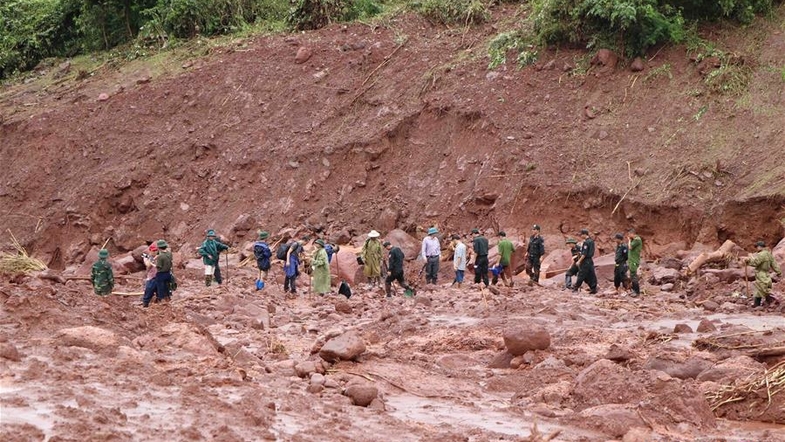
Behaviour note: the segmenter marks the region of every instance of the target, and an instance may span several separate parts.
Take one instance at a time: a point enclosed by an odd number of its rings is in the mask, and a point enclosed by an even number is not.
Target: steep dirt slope
[[[110,248],[131,249],[147,238],[165,236],[178,247],[198,240],[206,227],[216,228],[234,240],[261,226],[271,230],[296,224],[352,230],[406,228],[438,223],[450,231],[492,226],[525,230],[532,221],[542,223],[547,234],[572,234],[583,225],[594,229],[603,242],[613,231],[635,225],[656,246],[676,241],[714,243],[730,238],[744,245],[757,237],[772,241],[782,238],[785,196],[785,153],[783,83],[776,68],[785,64],[782,7],[774,21],[759,21],[751,32],[718,30],[711,35],[753,69],[749,89],[736,95],[710,94],[704,82],[705,64],[693,63],[684,47],[665,47],[650,55],[643,72],[633,73],[626,67],[589,66],[584,52],[564,50],[543,53],[535,66],[487,71],[486,43],[505,25],[490,24],[474,29],[444,29],[411,15],[398,16],[382,25],[336,25],[321,31],[285,37],[266,37],[222,50],[187,65],[187,72],[148,80],[106,74],[53,94],[15,85],[3,91],[2,155],[6,173],[0,189],[0,225],[12,227],[24,243],[58,267],[80,260],[89,248],[112,236]],[[303,63],[295,59],[297,52],[312,54]],[[108,100],[97,100],[99,92],[108,92]],[[498,9],[497,20],[512,11]]]

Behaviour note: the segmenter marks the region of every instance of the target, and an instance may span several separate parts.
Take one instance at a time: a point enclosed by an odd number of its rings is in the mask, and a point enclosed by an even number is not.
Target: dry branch
[[[702,266],[707,262],[726,261],[730,261],[734,256],[730,253],[737,244],[727,239],[716,251],[708,253],[703,252],[690,263],[687,268],[687,275],[692,275]]]

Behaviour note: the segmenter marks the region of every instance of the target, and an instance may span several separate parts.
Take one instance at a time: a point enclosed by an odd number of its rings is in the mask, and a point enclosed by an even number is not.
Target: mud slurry
[[[243,286],[238,278],[223,287],[203,287],[185,280],[172,302],[144,309],[129,297],[97,298],[83,282],[54,286],[34,278],[0,286],[2,358],[2,439],[10,441],[49,440],[237,440],[371,440],[383,435],[390,440],[477,441],[524,440],[601,441],[635,436],[647,440],[745,440],[776,441],[785,439],[784,422],[747,424],[715,418],[703,394],[713,387],[734,382],[727,377],[728,363],[744,357],[697,350],[691,343],[707,333],[673,334],[673,322],[693,324],[704,317],[713,320],[723,334],[743,329],[784,333],[780,314],[705,314],[671,294],[640,299],[588,297],[554,289],[521,287],[484,295],[476,288],[423,287],[416,298],[384,298],[382,293],[356,287],[354,297],[301,295],[290,300],[273,283],[260,293]],[[517,356],[507,355],[502,335],[507,328],[535,323],[551,333],[551,347]],[[357,360],[326,364],[317,353],[328,337],[354,330],[366,341],[366,350]],[[374,386],[379,396],[369,407],[357,406],[342,392],[351,385]],[[765,370],[764,364],[747,357],[748,370]],[[685,374],[678,370],[700,359],[700,369]]]

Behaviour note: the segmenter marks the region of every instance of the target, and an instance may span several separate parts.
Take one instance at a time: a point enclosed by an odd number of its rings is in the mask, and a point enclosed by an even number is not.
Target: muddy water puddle
[[[507,435],[521,437],[527,437],[531,435],[535,424],[539,433],[548,435],[559,432],[558,440],[567,441],[593,439],[603,436],[585,430],[549,423],[542,418],[510,408],[505,404],[484,404],[482,408],[463,405],[454,402],[432,398],[426,398],[409,394],[387,395],[385,399],[389,410],[389,414],[401,420],[435,426],[448,425],[454,428],[477,429]]]

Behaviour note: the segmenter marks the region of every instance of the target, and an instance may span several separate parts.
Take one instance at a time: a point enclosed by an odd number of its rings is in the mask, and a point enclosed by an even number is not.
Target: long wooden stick
[[[101,249],[105,249],[106,245],[107,245],[111,238],[111,237],[107,239],[101,248]]]
[[[749,282],[747,273],[747,264],[745,263],[743,263],[745,274],[745,281],[747,297],[749,298],[750,296]]]

